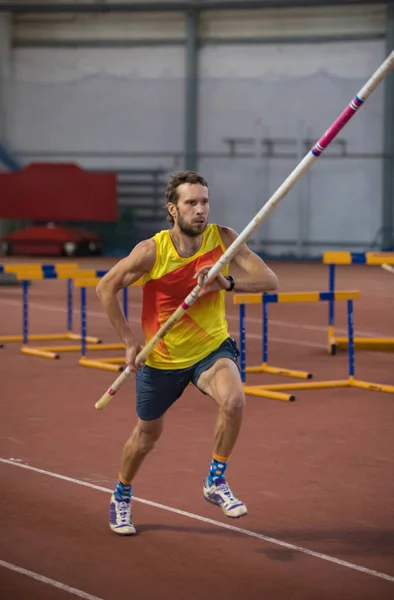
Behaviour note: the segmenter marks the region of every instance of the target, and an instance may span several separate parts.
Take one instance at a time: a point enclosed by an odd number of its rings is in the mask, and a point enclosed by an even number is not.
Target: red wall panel
[[[116,174],[112,173],[98,173],[88,172],[73,164],[49,163],[33,163],[20,171],[9,173],[0,173],[0,218],[19,218],[40,221],[52,221],[56,222],[65,221],[91,220],[96,221],[117,221],[117,207]]]

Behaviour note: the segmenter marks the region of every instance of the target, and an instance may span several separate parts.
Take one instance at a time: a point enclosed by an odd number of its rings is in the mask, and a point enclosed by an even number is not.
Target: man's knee
[[[162,432],[163,428],[163,424],[162,419],[158,419],[153,421],[139,421],[137,428],[138,449],[140,453],[145,454],[149,453],[154,447]]]
[[[221,403],[220,408],[227,418],[232,418],[241,416],[245,405],[245,394],[241,391],[235,391],[229,394]]]

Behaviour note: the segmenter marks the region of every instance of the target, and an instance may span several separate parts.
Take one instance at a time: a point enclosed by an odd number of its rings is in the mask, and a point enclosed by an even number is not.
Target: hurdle
[[[240,336],[240,363],[241,377],[245,393],[249,395],[284,401],[295,401],[295,394],[284,393],[287,391],[342,388],[350,387],[390,393],[394,393],[394,386],[386,385],[355,379],[355,365],[353,335],[353,301],[360,297],[360,291],[341,291],[337,292],[309,292],[249,294],[234,294],[234,304],[239,305]],[[348,345],[348,378],[341,380],[317,381],[300,383],[294,382],[280,384],[246,385],[246,345],[245,306],[252,303],[254,304],[263,302],[264,295],[266,303],[293,302],[347,301]]]
[[[18,276],[18,273],[25,276],[27,281],[30,276],[34,279],[42,279],[44,274],[48,276],[53,273],[65,271],[73,269],[76,270],[80,267],[77,263],[58,263],[50,264],[28,263],[16,263],[12,264],[0,264],[0,274],[5,273],[11,273]],[[29,341],[51,341],[73,339],[72,324],[72,288],[68,283],[67,298],[67,331],[57,334],[29,334]],[[23,334],[21,335],[14,335],[0,336],[0,342],[9,343],[19,342],[20,343],[24,341]]]
[[[3,265],[4,272],[13,272],[22,284],[22,335],[2,336],[0,342],[22,342],[22,354],[51,359],[60,359],[59,352],[68,352],[79,351],[80,346],[70,345],[66,346],[34,347],[28,345],[30,341],[73,341],[80,340],[80,334],[73,333],[73,278],[78,276],[93,277],[101,276],[107,272],[100,270],[79,269],[79,265],[75,263],[43,264],[25,264]],[[29,290],[30,282],[45,279],[67,279],[67,331],[62,333],[44,334],[29,334]],[[101,340],[96,337],[88,337],[87,341],[91,344],[100,344]]]
[[[115,372],[120,372],[124,370],[125,366],[125,357],[102,357],[91,359],[87,357],[87,350],[98,350],[102,351],[125,350],[124,343],[106,343],[99,346],[93,346],[86,343],[87,339],[87,288],[96,287],[99,282],[100,278],[81,278],[74,281],[74,286],[80,289],[81,339],[81,343],[80,348],[81,354],[78,365],[82,366]],[[124,316],[128,321],[128,289],[127,287],[122,290]],[[141,279],[132,284],[132,286],[143,286]]]
[[[336,265],[354,265],[381,266],[386,265],[391,268],[394,263],[394,252],[369,252],[361,253],[353,252],[332,251],[323,253],[323,263],[329,265],[329,292],[335,292],[335,283]],[[329,301],[328,324],[328,351],[330,355],[335,355],[337,351],[346,350],[348,346],[348,337],[336,337],[334,329],[335,321],[335,300]],[[394,351],[394,338],[387,338],[365,337],[358,336],[354,337],[355,349],[383,351]]]
[[[267,296],[263,294],[262,301],[261,300],[261,294],[253,295],[252,296],[248,295],[248,303],[250,304],[257,303],[262,305],[262,364],[255,366],[245,366],[245,373],[266,373],[302,379],[310,379],[314,376],[309,372],[272,366],[268,364],[268,303]],[[237,300],[242,297],[241,293],[236,295]],[[286,297],[282,295],[282,302],[286,301]]]
[[[56,346],[34,347],[28,345],[28,316],[27,313],[23,315],[23,331],[24,339],[27,343],[23,343],[21,350],[22,354],[56,360],[60,358],[60,353],[67,352],[80,352],[80,345],[64,345]],[[97,277],[102,277],[107,271],[103,270],[83,269],[78,269],[56,273],[37,277],[40,279],[67,279],[67,284],[68,308],[67,312],[68,318],[72,319],[73,309],[73,299],[72,297],[73,283],[74,278],[83,277],[93,279],[97,279]],[[89,349],[94,350],[101,346],[102,340],[96,337],[86,336],[86,341],[89,342]],[[24,297],[28,295],[28,281],[30,280],[25,279],[26,274],[18,272],[17,277],[22,280]],[[81,338],[81,334],[76,334],[71,331],[67,340],[79,341]],[[23,305],[27,308],[29,302],[25,301]]]

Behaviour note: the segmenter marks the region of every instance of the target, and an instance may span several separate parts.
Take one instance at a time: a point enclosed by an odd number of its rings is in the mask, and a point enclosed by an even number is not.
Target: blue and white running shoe
[[[208,480],[205,480],[203,490],[204,498],[209,502],[218,506],[220,506],[226,516],[232,518],[238,518],[247,514],[247,510],[246,505],[234,496],[230,488],[224,478],[217,478],[212,486],[210,486]]]
[[[117,500],[114,495],[111,496],[110,507],[110,522],[109,524],[112,531],[119,535],[132,535],[136,534],[136,530],[133,524],[131,514],[131,498],[125,498]]]

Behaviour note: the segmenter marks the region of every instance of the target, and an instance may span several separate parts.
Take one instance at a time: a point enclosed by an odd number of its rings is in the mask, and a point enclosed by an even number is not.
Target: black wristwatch
[[[226,276],[225,275],[225,279],[227,279],[230,283],[230,287],[224,291],[230,292],[233,291],[235,286],[235,282],[234,278],[230,275]]]

